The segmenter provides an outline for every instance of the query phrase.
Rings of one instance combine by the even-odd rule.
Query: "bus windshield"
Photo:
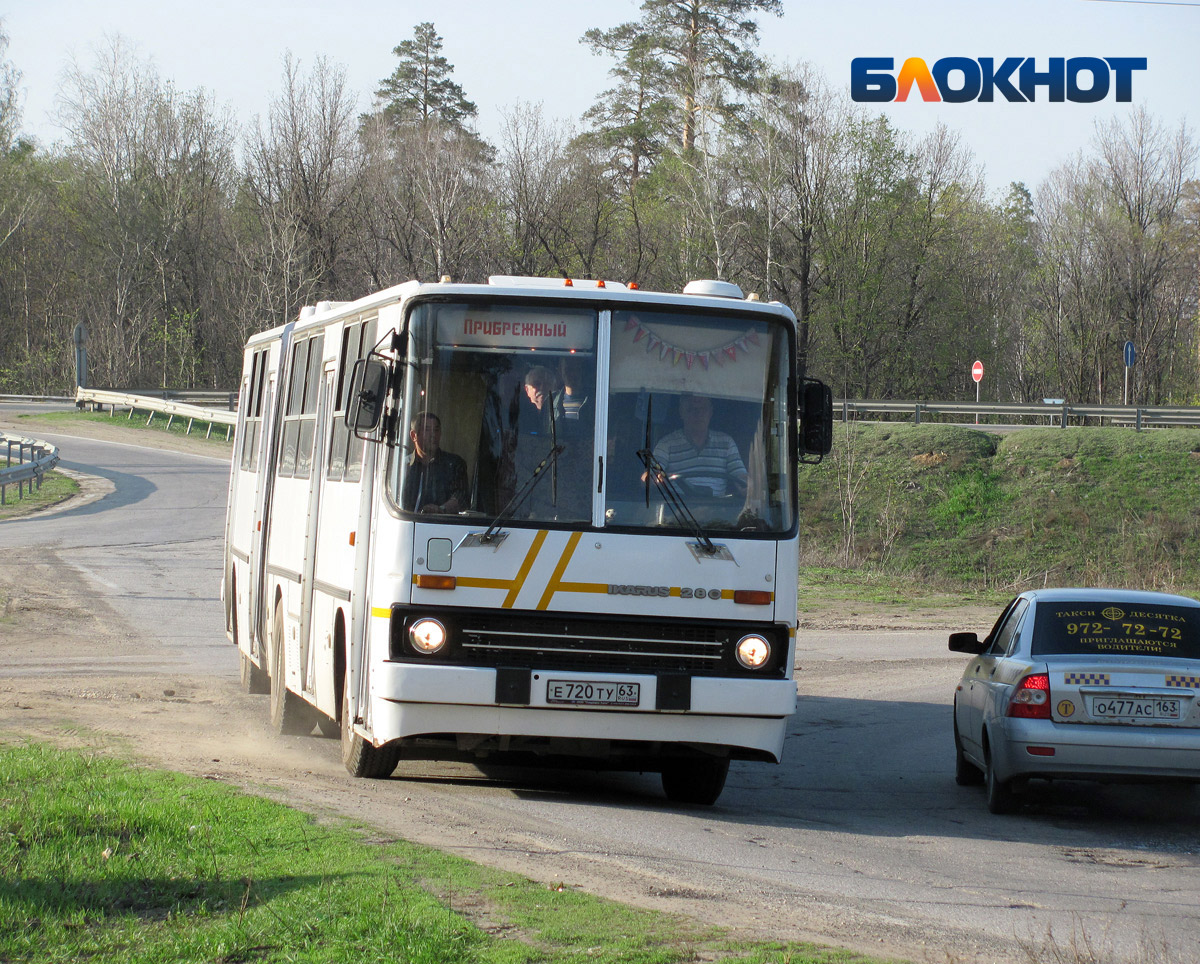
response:
[[[680,502],[703,529],[778,533],[792,528],[793,469],[788,424],[789,341],[785,324],[760,316],[719,316],[659,310],[626,310],[494,303],[421,303],[410,316],[398,442],[389,461],[389,495],[399,510],[421,516],[505,517],[507,523],[641,530],[689,529],[676,504]]]

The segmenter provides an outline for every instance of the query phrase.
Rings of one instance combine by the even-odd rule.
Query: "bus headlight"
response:
[[[426,617],[418,620],[409,626],[408,633],[410,642],[414,649],[421,653],[428,654],[433,654],[439,651],[445,646],[448,637],[444,625],[436,619]]]
[[[770,658],[771,646],[767,639],[760,635],[750,634],[741,638],[736,645],[735,652],[738,662],[744,667],[751,670],[756,670],[762,668]]]

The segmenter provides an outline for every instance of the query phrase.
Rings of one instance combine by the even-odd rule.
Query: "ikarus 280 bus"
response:
[[[830,446],[831,404],[829,389],[798,372],[796,318],[785,305],[761,302],[727,282],[696,281],[677,294],[603,282],[493,276],[487,285],[409,282],[350,303],[319,303],[291,323],[251,338],[246,346],[229,499],[222,593],[229,637],[239,647],[244,688],[270,694],[271,720],[278,731],[340,733],[345,766],[355,776],[384,777],[407,758],[538,759],[591,767],[659,772],[670,800],[711,804],[722,791],[730,760],[779,761],[796,694],[793,672],[796,618],[798,464],[819,459]]]

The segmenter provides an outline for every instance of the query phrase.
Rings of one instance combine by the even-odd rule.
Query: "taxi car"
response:
[[[949,650],[972,655],[954,694],[954,736],[957,784],[985,784],[989,811],[1005,813],[1019,806],[1021,790],[1030,778],[1144,782],[1177,780],[1200,782],[1200,602],[1188,597],[1143,591],[1086,589],[1049,589],[1022,593],[1005,607],[989,634],[981,640],[975,632],[956,632],[949,636]]]

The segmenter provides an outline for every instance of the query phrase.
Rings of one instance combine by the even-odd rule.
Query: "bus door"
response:
[[[250,630],[249,641],[251,654],[257,657],[265,671],[267,653],[264,596],[265,592],[266,546],[268,524],[269,494],[273,484],[274,419],[268,416],[263,419],[257,456],[259,470],[255,482],[253,522],[255,530],[250,549],[248,581],[249,595],[248,606]],[[274,413],[277,375],[271,371],[267,385],[263,408],[264,413]]]
[[[302,691],[311,695],[313,691],[314,667],[314,651],[312,647],[313,626],[314,576],[316,567],[321,500],[325,484],[324,466],[327,449],[327,423],[333,375],[333,364],[322,371],[319,383],[314,378],[309,380],[318,394],[315,405],[315,421],[310,455],[308,501],[305,522],[303,564],[301,575],[301,600],[299,633],[300,651],[299,671]]]

